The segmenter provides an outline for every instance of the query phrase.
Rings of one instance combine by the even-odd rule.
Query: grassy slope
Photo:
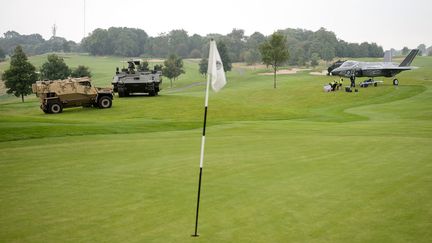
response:
[[[34,98],[23,104],[12,98],[3,98],[0,104],[0,237],[3,241],[37,241],[41,242],[76,241],[188,242],[197,240],[207,242],[408,242],[427,242],[431,237],[432,218],[431,151],[432,124],[431,101],[432,59],[423,57],[414,61],[421,69],[400,74],[400,87],[386,85],[376,88],[361,89],[359,93],[322,93],[321,86],[331,78],[311,76],[305,73],[279,77],[279,89],[273,90],[271,77],[255,75],[255,70],[237,69],[228,74],[229,83],[224,90],[210,97],[209,123],[199,230],[202,235],[199,239],[190,239],[193,229],[203,96],[203,85],[180,92],[171,92],[165,79],[165,88],[160,97],[139,97],[127,99],[115,99],[113,108],[108,110],[72,108],[59,115],[45,115],[38,109],[38,101]],[[71,65],[85,64],[92,67],[97,85],[106,85],[120,59],[70,56],[66,61]],[[187,72],[175,85],[181,87],[201,80],[194,62],[186,62]],[[40,64],[43,58],[37,57],[31,60]]]

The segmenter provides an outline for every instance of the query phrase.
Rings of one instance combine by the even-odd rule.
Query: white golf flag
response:
[[[219,53],[217,49],[216,43],[213,39],[212,41],[211,39],[210,46],[208,65],[208,70],[207,72],[209,76],[212,88],[215,92],[217,92],[224,87],[226,83],[226,79],[222,61],[220,57]]]

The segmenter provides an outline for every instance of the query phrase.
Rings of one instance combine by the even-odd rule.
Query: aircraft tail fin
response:
[[[390,62],[388,63],[392,62],[392,52],[390,50],[386,50],[388,51],[385,51],[384,56],[384,62]]]
[[[413,49],[402,62],[399,66],[400,67],[402,67],[409,66],[417,55],[419,51],[419,49]]]

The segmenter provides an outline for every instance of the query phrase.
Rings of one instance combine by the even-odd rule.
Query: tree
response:
[[[190,52],[189,57],[192,58],[200,58],[202,56],[201,51],[197,49],[194,49]]]
[[[383,48],[378,46],[376,43],[373,43],[369,44],[369,57],[382,57],[384,54]]]
[[[189,45],[189,37],[186,30],[181,29],[176,29],[178,30],[173,30],[168,33],[168,39],[169,49],[170,53],[173,53],[183,58],[185,58],[190,54]]]
[[[144,46],[147,41],[147,34],[143,30],[130,28],[120,28],[112,27],[108,29],[108,46],[109,50],[105,51],[110,55],[113,50],[113,54],[119,56],[137,56],[141,55],[144,51]]]
[[[364,42],[360,44],[360,56],[363,57],[368,57],[369,55],[369,44],[366,42]]]
[[[3,49],[1,47],[0,50],[0,61],[4,60],[5,56],[5,53]]]
[[[169,50],[169,40],[168,36],[164,33],[161,33],[159,36],[150,38],[149,41],[149,45],[150,47],[148,51],[148,54],[155,57],[164,57],[168,56]]]
[[[71,76],[76,78],[83,77],[91,77],[91,73],[88,66],[79,65],[76,69],[72,70],[71,75]]]
[[[293,46],[293,48],[288,49],[289,53],[290,53],[289,62],[290,65],[304,65],[306,60],[303,46],[298,44],[298,45]]]
[[[151,70],[149,69],[149,65],[148,61],[144,61],[140,63],[140,66],[139,64],[137,68],[140,72],[141,71],[145,72]]]
[[[226,45],[229,50],[229,56],[231,60],[236,61],[243,61],[241,58],[241,54],[244,50],[245,52],[246,44],[246,37],[244,34],[244,30],[240,29],[236,29],[234,28],[231,33],[228,34],[223,38],[222,39]],[[219,51],[219,47],[218,45],[218,49]]]
[[[242,57],[244,61],[245,61],[247,65],[252,65],[258,63],[261,59],[260,53],[259,53],[258,49],[253,49],[251,50],[245,51],[242,53]]]
[[[174,54],[171,54],[168,59],[164,61],[163,75],[170,79],[170,86],[172,89],[172,81],[178,78],[181,74],[185,73],[183,65],[183,61],[182,58]]]
[[[13,94],[17,97],[21,96],[22,102],[24,102],[24,96],[32,93],[31,85],[37,80],[37,75],[35,71],[35,67],[31,63],[27,61],[27,57],[19,44],[15,49],[13,54],[11,57],[11,61],[9,69],[4,72],[3,77],[5,81],[5,85],[8,89],[7,93]]]
[[[98,28],[93,31],[89,36],[82,39],[81,44],[83,47],[83,49],[89,52],[93,55],[103,55],[107,54],[107,50],[109,45],[108,36],[108,32],[107,30]]]
[[[421,44],[416,48],[419,49],[422,54],[426,54],[427,52],[426,45],[425,44]]]
[[[251,36],[247,38],[246,45],[246,51],[243,52],[243,56],[242,56],[245,62],[249,65],[251,65],[257,63],[261,61],[261,56],[259,50],[259,45],[260,45],[265,42],[266,39],[264,35],[258,32],[254,32]]]
[[[402,55],[407,55],[409,51],[408,47],[404,46],[406,47],[403,47],[402,51]]]
[[[231,71],[232,67],[232,62],[229,56],[226,45],[222,41],[218,41],[220,42],[217,42],[217,48],[221,58],[223,65],[224,71],[226,72]]]
[[[189,38],[189,46],[190,50],[192,50],[190,54],[190,57],[195,58],[201,58],[203,53],[201,51],[205,43],[206,42],[204,38],[197,34],[195,34],[190,37]],[[192,57],[192,53],[194,50],[198,50],[200,52],[200,56],[194,57]]]
[[[208,60],[207,58],[203,58],[203,60],[202,58],[199,64],[199,70],[200,74],[204,75],[205,76],[207,75],[208,65]]]
[[[157,64],[155,65],[154,66],[154,71],[162,71],[163,69],[163,65],[161,64]]]
[[[327,61],[331,61],[335,56],[335,49],[333,48],[327,47],[329,48],[324,48],[322,52],[321,53],[321,57],[322,55],[323,60]]]
[[[272,66],[274,73],[274,88],[276,88],[276,73],[278,69],[283,63],[287,61],[289,57],[289,53],[287,48],[286,39],[282,34],[276,32],[271,35],[270,39],[265,42],[259,47],[261,54],[263,63],[268,66]]]
[[[317,53],[312,53],[311,60],[311,65],[312,67],[316,67],[319,63],[318,64],[319,58],[319,54]]]
[[[54,80],[67,78],[71,73],[69,67],[67,66],[62,58],[54,54],[50,54],[52,55],[48,55],[47,60],[42,66],[40,70],[41,75],[42,79]]]
[[[71,52],[71,46],[70,46],[68,41],[64,41],[66,42],[63,42],[62,46],[63,52]]]

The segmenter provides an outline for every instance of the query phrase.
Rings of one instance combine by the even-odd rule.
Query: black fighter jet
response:
[[[417,55],[419,51],[418,49],[413,49],[401,63],[399,64],[391,62],[391,56],[387,51],[384,57],[384,62],[372,62],[346,61],[340,66],[332,70],[331,73],[332,75],[344,77],[348,77],[355,80],[356,77],[368,77],[370,78],[382,76],[385,77],[394,77],[393,81],[393,85],[398,85],[399,83],[398,79],[394,76],[403,71],[410,70],[416,68],[409,65]]]

